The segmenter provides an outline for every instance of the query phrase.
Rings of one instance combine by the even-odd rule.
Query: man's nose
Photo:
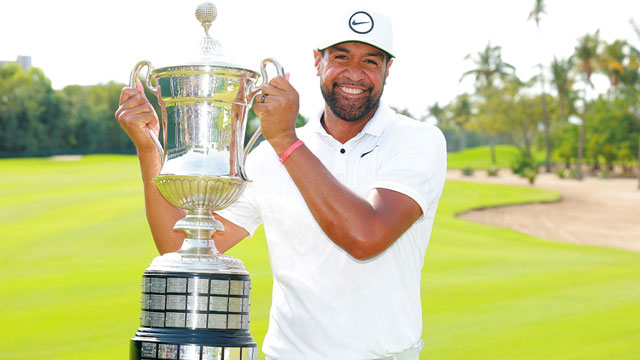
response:
[[[353,81],[358,81],[363,79],[364,77],[364,73],[360,67],[356,65],[352,65],[347,67],[344,73],[345,76],[349,79]]]

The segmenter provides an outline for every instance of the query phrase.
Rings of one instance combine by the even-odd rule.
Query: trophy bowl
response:
[[[158,176],[154,179],[159,190],[167,201],[180,208],[196,211],[201,209],[212,210],[221,210],[227,207],[237,200],[242,193],[246,185],[246,181],[236,178],[197,176],[169,175]]]

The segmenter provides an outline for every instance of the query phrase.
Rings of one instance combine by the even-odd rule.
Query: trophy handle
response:
[[[268,74],[266,70],[266,66],[270,63],[274,65],[279,76],[285,76],[284,70],[279,62],[272,58],[267,58],[262,60],[261,67],[262,83],[254,88],[249,94],[249,102],[253,101],[258,92],[262,89],[263,85],[267,84],[269,80]],[[243,154],[242,163],[240,168],[243,178],[248,179],[244,171],[245,164],[248,153],[261,134],[261,127],[259,124],[258,127],[254,133],[249,140],[247,144],[244,149]]]
[[[136,84],[139,73],[142,68],[146,66],[148,67],[147,75],[145,81],[146,87],[151,91],[157,94],[157,88],[153,86],[150,82],[150,76],[153,66],[150,61],[144,60],[137,63],[131,73],[130,78],[129,86],[132,88],[136,88]],[[164,162],[164,150],[158,138],[151,128],[147,127],[148,132],[154,142],[159,153],[161,157],[162,165]]]

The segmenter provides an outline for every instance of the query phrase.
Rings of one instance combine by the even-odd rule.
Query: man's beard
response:
[[[378,106],[381,94],[377,96],[372,94],[372,87],[364,90],[369,94],[364,101],[354,102],[340,97],[337,92],[338,84],[333,83],[331,88],[328,92],[321,84],[321,91],[326,103],[334,114],[341,119],[348,122],[355,122],[360,120],[367,116],[370,112]]]

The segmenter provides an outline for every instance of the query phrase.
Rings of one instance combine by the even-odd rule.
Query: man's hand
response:
[[[148,132],[149,127],[157,134],[159,130],[159,124],[157,116],[153,108],[145,96],[142,85],[139,80],[135,88],[124,87],[121,93],[120,106],[114,115],[137,148],[144,190],[146,214],[154,240],[159,251],[163,253],[177,250],[183,242],[184,236],[181,232],[173,231],[174,224],[185,215],[184,211],[167,202],[160,193],[153,179],[161,171],[161,159],[155,145]]]
[[[156,147],[148,132],[147,128],[151,128],[157,135],[159,132],[159,124],[157,116],[152,106],[145,96],[141,82],[138,80],[135,89],[127,87],[123,88],[120,99],[120,106],[114,115],[122,127],[134,143],[139,153],[157,153]]]
[[[269,83],[264,85],[262,89],[262,94],[258,94],[253,109],[261,121],[262,133],[265,138],[272,146],[279,156],[291,145],[297,140],[295,132],[295,123],[298,115],[299,107],[299,97],[298,93],[289,82],[289,73],[285,77],[279,76],[272,79]]]

